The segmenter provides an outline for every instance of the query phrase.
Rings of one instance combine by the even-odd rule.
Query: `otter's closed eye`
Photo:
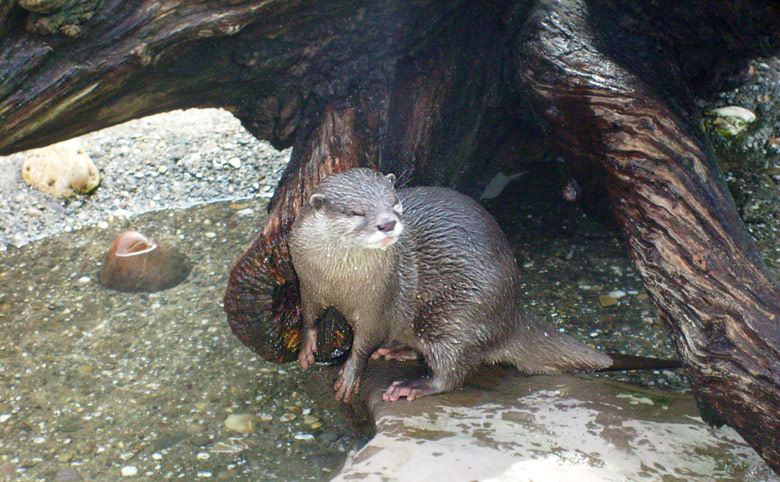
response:
[[[352,210],[348,213],[351,216],[359,216],[361,217],[365,215],[362,211]]]

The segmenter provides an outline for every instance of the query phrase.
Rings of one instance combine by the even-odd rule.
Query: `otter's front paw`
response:
[[[312,333],[306,332],[302,341],[298,357],[298,362],[301,369],[306,370],[314,363],[315,359],[314,355],[317,349],[316,338],[316,332]]]
[[[357,393],[359,391],[360,381],[360,377],[355,375],[346,375],[343,367],[333,388],[336,390],[336,399],[345,402],[349,402],[353,394]]]

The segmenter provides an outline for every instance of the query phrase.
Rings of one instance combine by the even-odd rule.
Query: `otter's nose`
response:
[[[393,231],[396,225],[396,221],[395,220],[391,220],[381,224],[377,225],[377,229],[382,232],[386,232],[385,233]]]

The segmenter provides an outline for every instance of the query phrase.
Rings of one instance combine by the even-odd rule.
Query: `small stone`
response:
[[[202,471],[197,473],[197,477],[200,478],[210,478],[214,475],[210,472],[206,471]]]
[[[748,109],[738,106],[726,106],[709,111],[708,114],[712,119],[708,121],[717,132],[724,136],[734,136],[744,131],[748,125],[756,120],[756,115]]]
[[[96,189],[99,185],[101,180],[99,172],[92,161],[86,153],[78,140],[72,139],[39,149],[30,150],[22,167],[22,176],[25,182],[39,190],[60,198],[72,197],[78,194],[86,194]]]
[[[626,296],[626,292],[625,292],[621,290],[610,291],[609,296],[610,296],[618,300]]]
[[[241,166],[241,162],[239,158],[238,157],[234,157],[229,160],[228,159],[228,164],[232,167],[236,169],[239,169]]]
[[[157,452],[156,452],[151,455],[153,456],[151,456],[153,460],[162,460],[163,456],[161,453]]]
[[[128,465],[130,466],[126,466],[121,469],[121,473],[122,477],[133,477],[137,475],[138,473],[138,469],[136,466]]]
[[[70,467],[64,467],[58,471],[54,479],[54,482],[80,482],[84,480],[80,475],[74,468]]]
[[[304,433],[299,432],[294,435],[295,440],[306,441],[313,441],[316,439],[315,438],[312,434]]]
[[[89,276],[84,276],[80,278],[79,277],[78,282],[81,284],[86,284],[90,282],[91,280]]]
[[[292,413],[285,413],[280,417],[280,421],[283,422],[288,422],[292,421],[296,419],[296,415]]]
[[[36,217],[40,217],[42,213],[39,209],[32,207],[28,207],[26,210],[26,214],[29,216]]]
[[[237,432],[246,433],[252,433],[257,429],[259,418],[248,414],[230,414],[225,421],[225,426],[229,429]]]
[[[208,231],[210,232],[205,232],[204,235],[208,238],[215,238],[217,236],[215,232],[214,232]]]
[[[209,454],[205,452],[201,452],[196,455],[196,459],[201,460],[206,460],[210,459],[210,454]]]
[[[98,222],[97,225],[98,228],[103,230],[108,229],[109,225],[109,223],[105,221],[102,220]]]
[[[70,462],[73,458],[73,454],[69,453],[63,453],[65,454],[60,454],[57,458],[58,462],[65,463],[66,463]]]
[[[312,430],[316,430],[322,427],[324,425],[320,422],[316,422],[312,424],[311,423],[310,427]]]
[[[161,174],[165,174],[168,172],[168,168],[165,166],[160,166],[157,170],[158,173]]]
[[[600,297],[599,295],[599,300],[600,304],[604,307],[609,307],[617,305],[618,301],[617,299],[611,296],[607,295],[601,295]]]
[[[307,425],[310,425],[320,420],[317,417],[305,414],[303,416],[303,423]]]
[[[273,421],[273,416],[269,414],[261,414],[260,416],[260,420],[263,422],[269,422]]]
[[[4,423],[9,420],[12,416],[11,414],[2,414],[4,415],[0,415],[0,423]]]
[[[126,461],[131,459],[136,455],[132,452],[126,452],[122,454],[121,453],[120,458],[121,460]]]
[[[230,203],[229,208],[233,210],[240,211],[245,209],[248,208],[249,204],[244,202],[243,203],[238,202],[234,203]]]

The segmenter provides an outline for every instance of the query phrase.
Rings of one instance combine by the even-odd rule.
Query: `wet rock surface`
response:
[[[701,422],[692,396],[647,389],[610,381],[569,376],[546,376],[522,377],[503,369],[483,369],[462,389],[446,394],[405,402],[388,403],[381,400],[382,387],[399,376],[408,376],[409,367],[375,362],[369,368],[367,401],[376,423],[377,434],[368,444],[350,458],[336,480],[390,481],[423,480],[456,482],[463,481],[634,481],[683,480],[691,482],[740,481],[780,481],[733,429],[713,429]]]

